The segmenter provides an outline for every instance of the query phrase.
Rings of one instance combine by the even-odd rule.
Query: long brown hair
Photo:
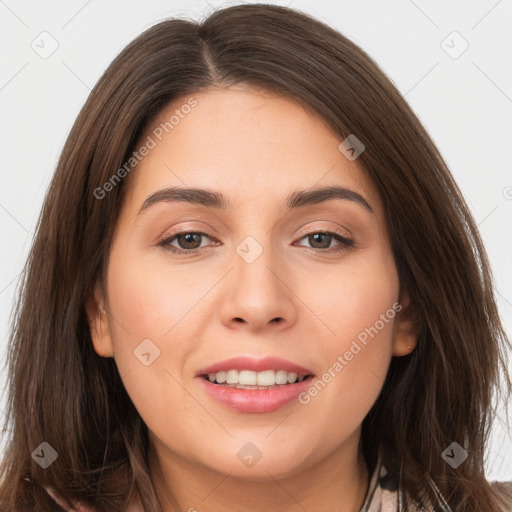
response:
[[[251,4],[217,10],[200,23],[185,19],[163,20],[139,36],[118,55],[95,86],[77,118],[64,147],[44,203],[34,241],[22,277],[8,346],[9,392],[5,432],[11,431],[0,471],[0,511],[57,510],[42,485],[52,486],[70,501],[79,500],[100,512],[123,511],[130,496],[139,495],[146,512],[160,511],[149,473],[147,428],[127,395],[113,358],[98,357],[93,348],[84,302],[96,279],[103,280],[113,232],[127,184],[122,180],[101,200],[96,192],[128,161],[149,121],[174,99],[241,82],[287,96],[324,119],[341,140],[354,133],[366,146],[358,160],[373,182],[383,203],[401,288],[408,290],[421,333],[412,355],[393,359],[381,394],[362,424],[361,451],[372,469],[379,449],[390,474],[398,475],[402,464],[405,490],[412,499],[420,502],[427,475],[457,512],[497,512],[504,508],[505,490],[489,483],[484,476],[485,449],[494,413],[494,392],[510,394],[512,385],[505,358],[510,345],[500,321],[493,293],[491,267],[473,218],[439,151],[405,100],[373,60],[358,46],[330,27],[297,10],[267,4]],[[441,454],[454,440],[464,447],[469,458],[455,470],[444,461]],[[44,470],[30,455],[44,441],[57,451],[58,459]],[[435,501],[432,489],[426,490],[429,499]]]

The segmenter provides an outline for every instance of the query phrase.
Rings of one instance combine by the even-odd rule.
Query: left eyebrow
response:
[[[231,205],[230,201],[220,192],[198,188],[190,188],[172,187],[157,191],[149,196],[142,205],[137,215],[156,203],[163,202],[186,202],[219,209],[228,209]],[[333,199],[338,199],[352,201],[362,206],[369,212],[374,213],[372,206],[358,193],[352,190],[346,188],[335,186],[317,188],[299,191],[295,191],[287,197],[286,204],[288,209],[295,209],[311,205],[315,205]]]

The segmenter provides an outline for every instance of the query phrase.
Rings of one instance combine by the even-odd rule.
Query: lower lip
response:
[[[215,384],[202,377],[198,377],[206,392],[214,399],[232,409],[246,413],[266,413],[275,411],[297,399],[298,395],[309,387],[314,377],[311,376],[306,378],[302,381],[269,389],[259,389],[249,390],[239,389],[227,386]]]

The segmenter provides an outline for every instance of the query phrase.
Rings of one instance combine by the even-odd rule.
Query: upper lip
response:
[[[257,372],[268,370],[284,370],[302,375],[306,375],[313,374],[313,372],[299,365],[284,359],[276,357],[266,357],[258,359],[244,356],[239,356],[214,363],[206,367],[201,368],[197,373],[197,376],[231,370],[249,370]]]

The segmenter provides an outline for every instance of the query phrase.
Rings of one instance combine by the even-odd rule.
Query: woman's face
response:
[[[337,148],[342,141],[319,118],[313,117],[293,101],[241,86],[182,98],[160,114],[139,142],[148,149],[127,179],[127,193],[113,239],[107,273],[105,298],[96,288],[96,302],[108,312],[90,315],[95,352],[115,359],[127,391],[149,430],[152,442],[162,458],[183,460],[235,476],[259,479],[289,476],[341,451],[356,449],[363,419],[379,395],[392,357],[409,353],[414,343],[403,317],[407,305],[399,295],[399,282],[379,197],[356,160],[350,160]],[[332,195],[314,192],[328,187],[346,188]],[[230,385],[208,382],[205,373],[222,382],[226,378]],[[236,389],[237,382],[247,386],[262,385],[257,389]],[[201,189],[202,193],[176,192],[183,189]],[[222,364],[227,359],[246,358]]]

